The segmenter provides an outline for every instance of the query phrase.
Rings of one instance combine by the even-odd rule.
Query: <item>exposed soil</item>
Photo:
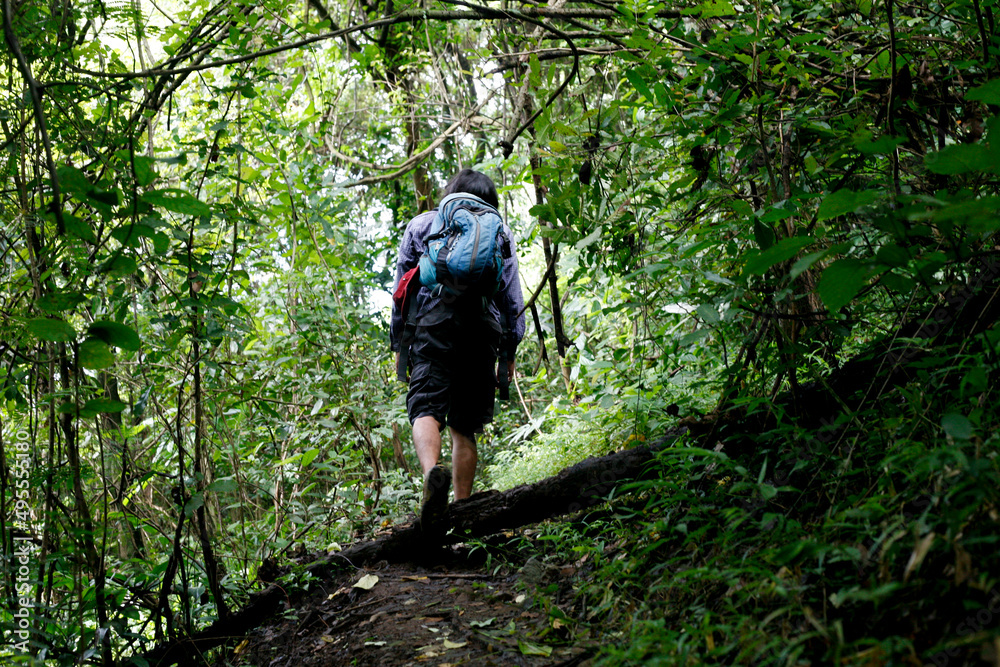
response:
[[[370,569],[339,573],[327,581],[312,582],[309,594],[291,602],[293,608],[256,629],[248,638],[219,658],[218,664],[261,667],[323,667],[345,665],[433,665],[438,666],[589,665],[597,646],[586,627],[572,622],[554,602],[569,596],[580,564],[554,565],[532,557],[519,569],[506,567],[491,575],[476,556],[482,553],[463,544],[443,550],[425,565],[381,563]],[[547,604],[534,604],[539,590],[544,590]]]

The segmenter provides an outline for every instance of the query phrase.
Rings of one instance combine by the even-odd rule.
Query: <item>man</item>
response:
[[[420,286],[409,306],[415,313],[416,327],[408,348],[409,384],[407,406],[416,451],[424,476],[424,491],[421,509],[421,529],[429,532],[440,532],[442,519],[447,510],[448,490],[453,474],[455,500],[463,499],[471,494],[478,456],[475,434],[492,421],[497,372],[506,370],[508,379],[513,377],[515,350],[524,333],[523,301],[512,234],[504,222],[504,230],[512,252],[503,260],[499,287],[493,298],[436,296],[426,287]],[[404,276],[417,265],[426,248],[426,240],[436,212],[429,211],[414,218],[407,226],[400,246],[396,275],[397,289]],[[475,195],[495,208],[499,208],[498,196],[492,180],[483,173],[465,169],[456,174],[446,186],[445,195],[464,193]],[[404,317],[398,304],[394,304],[391,327],[391,346],[398,362],[403,343]],[[439,463],[441,452],[441,433],[446,425],[450,429],[453,473]],[[497,361],[502,352],[507,361],[505,369],[497,369]],[[501,322],[507,322],[509,331],[504,331]]]

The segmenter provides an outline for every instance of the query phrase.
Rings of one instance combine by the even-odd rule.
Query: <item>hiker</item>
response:
[[[413,429],[414,446],[424,475],[424,490],[421,512],[421,529],[436,532],[446,512],[452,475],[456,501],[471,494],[478,456],[475,436],[493,417],[495,391],[499,383],[503,399],[507,383],[513,376],[515,350],[524,333],[523,303],[513,236],[498,213],[499,197],[491,178],[480,172],[464,168],[448,182],[440,208],[420,214],[408,223],[399,250],[391,328],[391,349],[396,352],[398,378],[408,382],[407,411]],[[489,213],[499,241],[491,285],[452,285],[441,274],[444,251],[432,261],[427,254],[438,210],[450,212],[449,199],[467,203],[476,214]],[[442,430],[448,425],[452,444],[452,470],[439,464]],[[460,192],[476,196],[480,201],[458,196]],[[449,253],[453,262],[458,253]]]

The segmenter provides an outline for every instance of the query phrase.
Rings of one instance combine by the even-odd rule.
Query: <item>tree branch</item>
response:
[[[148,69],[131,72],[102,72],[74,67],[75,72],[96,78],[130,80],[184,74],[230,65],[248,62],[264,57],[300,48],[324,41],[387,25],[418,22],[427,20],[446,21],[469,20],[521,20],[539,25],[561,37],[567,34],[544,23],[539,23],[540,19],[592,18],[615,19],[621,16],[617,11],[588,8],[574,9],[525,8],[518,11],[502,11],[470,4],[471,11],[459,10],[437,10],[433,11],[409,10],[390,17],[355,26],[330,31],[245,55],[205,62],[184,67]],[[677,18],[680,14],[670,11],[657,12],[658,18]],[[39,85],[40,89],[58,85],[69,85],[77,82],[61,81]]]
[[[448,137],[474,117],[485,104],[493,97],[492,93],[480,103],[464,118],[457,120],[440,135],[432,141],[428,147],[421,151],[410,156],[407,160],[400,164],[386,169],[396,169],[394,171],[376,176],[369,176],[356,181],[345,183],[342,187],[349,188],[375,184],[396,179],[418,166],[421,162],[432,154]],[[351,162],[360,163],[334,150],[330,149],[334,155]],[[366,163],[360,164],[379,169],[383,169]]]
[[[33,111],[42,141],[52,188],[53,204],[52,208],[56,220],[58,233],[62,235],[65,231],[65,223],[62,210],[60,186],[52,153],[51,143],[43,110],[41,95],[42,86],[34,79],[29,65],[21,49],[20,44],[13,30],[12,19],[12,9],[10,0],[3,0],[3,28],[5,40],[13,55],[18,68],[28,87],[32,103]]]

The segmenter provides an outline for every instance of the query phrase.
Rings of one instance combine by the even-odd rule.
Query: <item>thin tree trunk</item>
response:
[[[546,264],[553,267],[549,274],[549,293],[553,319],[553,326],[562,375],[566,386],[567,392],[571,391],[570,369],[566,361],[566,353],[570,343],[564,332],[561,303],[559,298],[557,265],[558,261],[558,244],[553,244],[548,237],[542,236],[543,251]],[[544,192],[539,174],[540,162],[537,155],[533,154],[529,161],[532,169],[536,204],[544,204]],[[540,218],[539,222],[544,228],[552,229],[551,223]]]
[[[103,556],[98,553],[94,540],[94,526],[82,482],[82,467],[79,455],[79,446],[77,425],[73,414],[66,413],[61,416],[61,424],[72,481],[75,508],[83,530],[81,539],[88,570],[94,579],[95,600],[98,628],[104,630],[108,629],[108,618],[105,594],[105,574]],[[64,393],[69,396],[77,396],[78,390],[75,380],[76,355],[74,350],[74,364],[70,363],[66,345],[61,343],[58,348],[58,354]],[[102,660],[105,667],[111,667],[113,663],[109,633],[105,632],[102,636],[101,643]]]

